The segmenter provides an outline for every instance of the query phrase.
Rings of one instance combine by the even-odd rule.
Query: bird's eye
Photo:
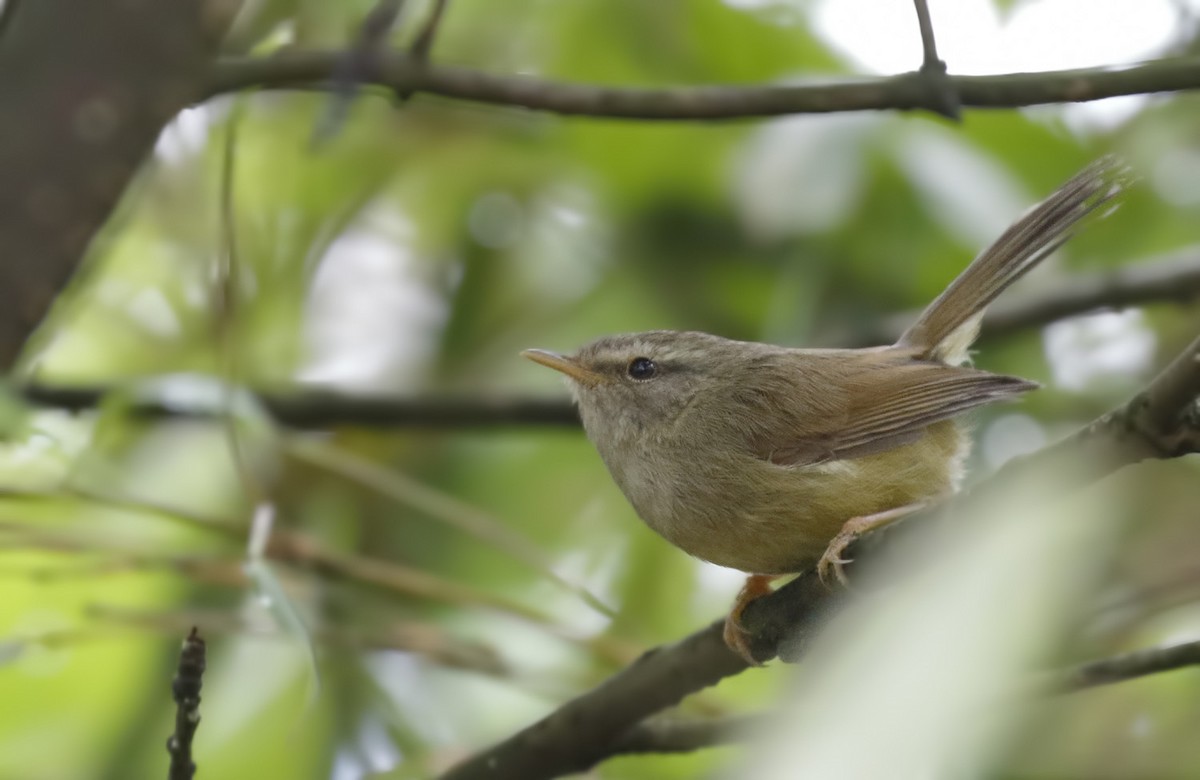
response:
[[[635,357],[629,364],[627,370],[627,375],[633,379],[642,381],[647,380],[653,377],[657,371],[657,367],[654,361],[646,357]]]

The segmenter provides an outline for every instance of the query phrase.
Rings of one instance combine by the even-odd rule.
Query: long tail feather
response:
[[[1129,178],[1128,169],[1116,158],[1108,156],[1095,161],[1022,216],[972,262],[924,311],[916,323],[902,335],[896,345],[918,349],[923,357],[955,363],[965,360],[967,349],[976,337],[982,312],[999,294],[1068,240],[1075,226],[1083,219],[1118,196]]]

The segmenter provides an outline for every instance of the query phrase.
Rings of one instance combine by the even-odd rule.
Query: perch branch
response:
[[[550,778],[587,768],[603,758],[611,751],[610,744],[632,726],[652,714],[677,703],[685,696],[746,668],[746,662],[728,649],[722,637],[722,622],[695,633],[676,643],[651,650],[595,688],[566,703],[545,718],[494,747],[477,755],[446,773],[441,780],[467,780],[477,778]]]
[[[377,73],[367,82],[398,94],[419,92],[442,97],[568,115],[650,120],[710,120],[870,110],[943,110],[940,97],[931,90],[925,73],[915,72],[879,78],[846,78],[813,83],[734,86],[687,86],[656,88],[623,88],[562,82],[519,75],[496,75],[472,69],[427,63],[410,53],[390,52],[379,57]],[[1147,62],[1134,65],[984,76],[945,76],[945,82],[965,108],[1011,108],[1054,103],[1091,101],[1116,96],[1200,89],[1200,58],[1190,57]],[[335,51],[282,52],[269,57],[228,57],[218,61],[211,73],[206,97],[252,88],[273,89],[327,88],[335,79],[343,54]]]
[[[1035,694],[1067,694],[1200,665],[1200,640],[1177,645],[1151,648],[1111,657],[1047,673],[1034,680],[1027,692]],[[609,756],[643,753],[683,753],[738,742],[756,730],[767,726],[769,718],[762,713],[703,719],[684,719],[652,718],[636,725],[612,744]]]

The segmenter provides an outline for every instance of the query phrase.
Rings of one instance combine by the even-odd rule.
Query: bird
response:
[[[658,330],[601,337],[566,355],[539,349],[524,350],[522,356],[564,374],[586,432],[612,477],[643,521],[669,542],[692,556],[749,574],[726,620],[724,637],[730,648],[755,665],[740,617],[747,603],[769,592],[772,579],[816,568],[823,580],[845,583],[843,551],[858,536],[954,493],[961,485],[972,441],[962,415],[980,406],[1013,399],[1039,386],[1035,382],[971,367],[969,354],[986,307],[1007,288],[1063,244],[1084,218],[1120,196],[1128,171],[1115,157],[1093,162],[1018,219],[970,263],[892,345],[857,349],[801,348],[730,339],[697,331]]]

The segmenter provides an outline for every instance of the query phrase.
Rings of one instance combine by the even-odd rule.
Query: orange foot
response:
[[[766,575],[750,575],[743,585],[725,622],[723,637],[728,647],[753,666],[762,666],[751,654],[749,643],[750,636],[741,623],[741,614],[751,602],[772,592],[770,584],[774,578]]]
[[[842,557],[846,547],[868,532],[884,527],[908,515],[924,508],[926,504],[918,503],[848,520],[829,544],[817,566],[818,575],[827,588],[834,589],[830,581],[835,580],[842,587],[848,587],[848,581],[843,566],[851,561]]]

